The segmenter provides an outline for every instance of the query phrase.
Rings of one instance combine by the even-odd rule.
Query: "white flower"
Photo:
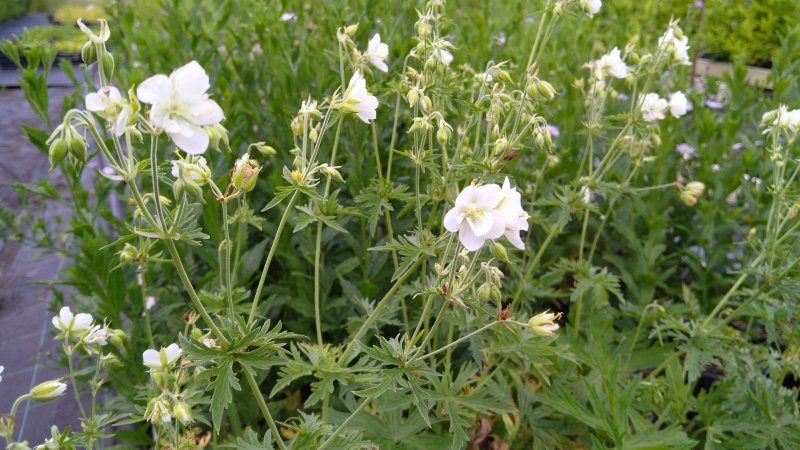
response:
[[[503,198],[502,189],[494,183],[478,187],[471,185],[463,189],[456,199],[454,207],[445,214],[444,225],[449,232],[459,232],[459,238],[461,242],[468,251],[474,251],[479,249],[487,239],[497,239],[506,232],[506,225],[504,216],[497,208]]]
[[[56,316],[51,320],[54,327],[63,332],[75,335],[79,335],[83,332],[91,327],[93,322],[91,314],[81,313],[74,316],[69,307],[65,306],[61,308],[58,316]]]
[[[592,192],[587,186],[583,186],[581,189],[581,202],[587,205],[591,203],[592,197],[593,196]]]
[[[105,86],[95,93],[89,93],[85,99],[86,110],[97,113],[109,120],[110,130],[117,136],[122,135],[133,112],[131,108],[128,104],[122,97],[118,89],[112,86]]]
[[[369,40],[368,47],[364,55],[372,65],[383,72],[388,72],[388,67],[385,62],[387,59],[389,51],[388,45],[381,42],[381,38],[379,33],[377,33]]]
[[[195,155],[204,153],[208,149],[209,138],[203,127],[216,124],[223,120],[224,116],[223,112],[217,103],[209,98],[206,93],[210,86],[208,76],[204,70],[195,60],[174,71],[169,77],[162,74],[154,75],[143,82],[137,89],[137,95],[142,102],[151,104],[150,121],[153,126],[166,132],[178,147],[188,153]]]
[[[655,93],[649,93],[644,95],[640,105],[640,110],[644,120],[650,122],[665,119],[665,114],[669,106],[667,100],[661,98]]]
[[[176,344],[174,343],[165,348],[162,347],[159,351],[152,349],[145,350],[143,353],[143,362],[146,367],[157,369],[171,367],[181,357],[182,349]]]
[[[337,107],[345,113],[355,113],[363,122],[368,123],[376,118],[376,110],[379,104],[377,98],[373,96],[367,91],[366,82],[360,72],[356,71],[352,77],[341,101]]]
[[[621,52],[616,46],[611,52],[601,57],[596,64],[596,69],[598,73],[598,77],[602,79],[606,74],[619,79],[627,77],[629,68],[623,61],[621,57]]]
[[[689,47],[688,38],[681,33],[681,38],[676,37],[675,31],[671,26],[658,41],[660,48],[671,56],[673,63],[680,65],[692,65],[688,54]]]
[[[211,177],[211,172],[204,157],[198,157],[193,162],[191,157],[185,160],[176,160],[172,161],[172,166],[171,173],[173,177],[178,178],[182,175],[185,180],[190,181],[201,186],[208,182]]]
[[[2,374],[4,370],[4,366],[0,366],[0,374]],[[2,376],[0,376],[0,382],[2,382]]]
[[[504,234],[507,239],[518,249],[522,250],[526,247],[520,236],[520,231],[527,231],[529,226],[529,216],[526,211],[522,208],[521,201],[521,194],[515,189],[511,187],[508,177],[506,177],[501,189],[502,200],[498,207],[502,214],[504,219],[506,228]]]
[[[108,335],[108,331],[104,326],[97,325],[88,332],[84,338],[84,341],[89,344],[97,344],[103,346],[107,345]]]
[[[587,13],[591,17],[592,17],[599,12],[602,6],[602,0],[579,0],[579,4],[582,10]]]
[[[678,118],[686,114],[689,109],[691,108],[691,104],[685,95],[680,91],[679,91],[672,94],[669,101],[669,106],[670,112],[674,118]]]
[[[786,115],[788,116],[786,120],[787,120],[787,125],[790,130],[795,133],[800,130],[800,109],[796,109],[789,111]]]
[[[155,306],[156,302],[156,298],[153,296],[147,296],[145,300],[145,308],[148,310],[152,309]]]
[[[439,60],[447,66],[449,66],[452,62],[454,58],[453,54],[445,48],[441,48],[436,50],[436,55]]]
[[[291,21],[295,21],[297,20],[297,16],[295,13],[291,12],[285,12],[280,16],[279,20],[283,22]]]
[[[682,143],[676,146],[676,151],[681,155],[684,160],[688,160],[696,156],[696,149],[690,145],[686,143]]]

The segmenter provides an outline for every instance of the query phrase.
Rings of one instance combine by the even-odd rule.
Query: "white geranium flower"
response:
[[[445,214],[444,225],[449,232],[459,232],[459,238],[461,242],[468,251],[474,251],[479,249],[487,239],[497,239],[506,232],[506,222],[502,213],[497,207],[503,199],[502,189],[494,183],[478,187],[471,185],[463,189],[456,199],[454,207]]]
[[[669,101],[669,110],[673,117],[677,118],[681,117],[686,114],[689,109],[691,108],[691,104],[687,98],[685,94],[679,91],[672,94]]]
[[[97,344],[101,346],[107,345],[108,335],[108,330],[104,326],[96,325],[88,332],[84,338],[84,341],[89,344]]]
[[[518,249],[522,250],[526,247],[520,236],[520,231],[527,231],[529,226],[529,216],[526,211],[522,208],[521,201],[521,194],[515,189],[511,187],[508,177],[506,177],[502,186],[501,191],[503,199],[498,207],[504,218],[506,228],[504,234],[511,244]]]
[[[209,138],[203,127],[217,124],[225,118],[223,112],[217,103],[209,98],[207,92],[210,86],[208,76],[204,70],[195,60],[174,71],[169,77],[162,74],[154,75],[143,82],[137,89],[137,95],[142,102],[151,104],[150,121],[154,127],[164,130],[181,150],[193,155],[202,154],[208,149]]]
[[[296,21],[297,19],[297,15],[293,12],[285,12],[280,16],[279,20],[283,22],[292,21]]]
[[[800,131],[800,109],[794,109],[787,113],[788,118],[787,123],[788,128],[794,133]]]
[[[655,93],[649,93],[643,96],[640,106],[640,110],[645,121],[651,122],[664,119],[669,105],[666,99],[661,98]]]
[[[369,40],[368,47],[364,55],[372,65],[383,72],[388,72],[388,67],[385,62],[388,57],[389,49],[387,44],[381,42],[381,38],[379,33],[377,33]]]
[[[124,98],[123,99],[118,89],[112,86],[105,86],[95,93],[89,93],[85,98],[85,104],[88,111],[97,113],[108,120],[111,132],[118,136],[123,134],[126,126],[133,113],[132,109]]]
[[[346,113],[356,114],[363,122],[368,123],[376,118],[376,110],[379,104],[377,98],[369,93],[366,86],[366,82],[360,72],[356,71],[352,77],[341,101],[338,106],[339,109]]]
[[[619,79],[627,77],[629,68],[623,61],[621,57],[621,52],[616,46],[611,52],[601,57],[596,64],[596,69],[600,78],[603,78],[606,74]]]
[[[4,370],[4,366],[0,366],[0,375],[2,374]],[[0,376],[0,382],[2,382],[2,376]]]
[[[176,344],[174,343],[165,348],[162,347],[159,351],[152,349],[145,350],[143,353],[143,362],[146,367],[155,369],[168,368],[174,365],[176,361],[181,357],[182,349]]]
[[[579,0],[579,5],[584,12],[590,17],[592,17],[599,12],[602,6],[602,0]]]
[[[60,331],[74,335],[79,335],[91,327],[93,322],[91,314],[81,313],[74,316],[69,307],[65,306],[61,308],[58,316],[56,316],[51,320],[54,327]]]
[[[671,56],[673,63],[680,65],[691,65],[691,63],[688,52],[689,48],[688,38],[681,33],[681,38],[676,37],[675,31],[671,26],[658,41],[660,48]]]

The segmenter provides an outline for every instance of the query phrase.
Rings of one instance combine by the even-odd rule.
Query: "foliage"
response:
[[[747,84],[741,63],[722,80],[689,80],[691,68],[673,65],[657,41],[677,17],[693,48],[698,45],[693,12],[655,2],[611,2],[590,20],[577,2],[322,2],[133,0],[110,7],[111,39],[91,41],[102,84],[118,86],[134,117],[119,137],[105,127],[118,109],[87,113],[79,100],[97,89],[90,76],[67,104],[60,125],[47,120],[46,76],[55,59],[52,49],[2,47],[22,69],[23,90],[47,129],[25,128],[31,139],[68,181],[68,196],[46,181],[17,189],[61,201],[73,210],[63,230],[36,218],[36,210],[0,215],[4,232],[73,258],[61,279],[77,291],[65,301],[125,332],[125,338],[98,351],[122,363],[101,365],[97,353],[76,355],[68,372],[76,381],[104,378],[108,396],[80,430],[55,430],[52,441],[90,447],[98,433],[113,433],[124,445],[241,448],[504,448],[798,448],[798,404],[798,159],[796,129],[782,125],[780,104],[800,105],[800,32],[787,32],[773,58],[773,97]],[[227,131],[215,129],[202,185],[176,188],[194,180],[168,170],[178,154],[167,133],[153,138],[151,107],[136,101],[135,87],[155,73],[168,73],[194,59],[211,75],[211,98],[223,108]],[[464,252],[457,234],[446,231],[442,220],[465,185],[502,183],[508,175],[530,217],[522,251],[499,239],[474,252]],[[685,115],[647,123],[637,107],[643,93],[686,92],[695,109]],[[339,104],[354,70],[364,70],[369,91],[380,99],[376,119],[367,126]],[[631,73],[622,79],[599,78],[590,63],[617,46]],[[181,362],[147,370],[140,354],[176,341],[182,349]],[[387,75],[368,65],[362,53],[375,31],[390,47]],[[88,151],[54,159],[53,142],[70,137],[65,125],[77,127]],[[252,190],[243,189],[243,156],[263,162]],[[531,320],[547,309],[561,327],[554,335]],[[114,171],[94,171],[84,163],[98,156]],[[686,159],[675,149],[680,143],[694,146],[697,154]],[[192,414],[192,425],[179,423],[184,404]],[[689,181],[705,183],[704,193],[689,192]],[[155,411],[169,411],[171,422],[161,424]],[[440,50],[454,54],[448,66]],[[94,173],[91,187],[79,182]]]

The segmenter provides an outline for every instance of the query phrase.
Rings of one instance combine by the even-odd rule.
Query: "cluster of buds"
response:
[[[173,416],[179,420],[185,426],[193,423],[193,417],[191,411],[191,407],[185,402],[181,400],[173,398],[168,394],[164,393],[157,397],[151,399],[147,406],[144,415],[145,420],[154,424],[159,423],[170,423]]]
[[[106,79],[110,79],[114,71],[115,65],[113,56],[107,50],[105,44],[110,37],[110,30],[107,22],[104,18],[99,20],[100,26],[99,34],[95,34],[83,23],[81,19],[78,19],[77,24],[80,29],[89,39],[83,46],[81,50],[81,56],[84,63],[87,67],[96,62],[97,62],[101,73],[105,75]]]
[[[528,81],[527,94],[532,98],[547,101],[554,99],[557,93],[553,86],[548,82],[539,78],[538,75],[538,68],[533,67],[528,75]]]
[[[167,423],[171,421],[173,416],[186,426],[193,421],[190,406],[183,400],[180,392],[181,388],[189,379],[179,362],[182,354],[182,349],[175,343],[159,350],[149,349],[143,353],[143,363],[149,370],[150,377],[162,394],[150,400],[144,414],[145,419],[152,423]]]
[[[48,152],[51,165],[50,172],[67,157],[74,163],[79,164],[85,163],[86,159],[86,151],[87,145],[85,139],[70,122],[65,122],[56,128],[46,142],[49,146]]]
[[[261,171],[262,167],[257,161],[250,159],[250,155],[246,153],[239,159],[235,162],[231,178],[231,182],[236,189],[243,192],[249,192],[253,190],[256,184],[259,172]]]
[[[688,183],[684,186],[679,186],[680,193],[679,195],[680,199],[686,206],[693,207],[697,202],[699,197],[703,194],[705,189],[705,185],[701,182],[697,181],[693,181]]]
[[[485,262],[481,264],[481,271],[485,279],[484,283],[479,286],[476,292],[478,300],[483,304],[490,299],[496,303],[500,308],[502,299],[501,290],[501,281],[503,274],[499,269]],[[499,242],[493,242],[491,246],[492,254],[498,259],[502,261],[508,261],[507,253],[504,247]]]
[[[201,156],[193,156],[189,155],[184,159],[173,160],[171,175],[177,179],[173,184],[173,191],[176,200],[179,200],[186,194],[201,201],[203,200],[202,186],[208,183],[211,179],[211,171],[205,158]]]
[[[430,98],[426,95],[423,89],[417,86],[412,86],[408,91],[406,95],[406,99],[408,103],[411,108],[419,107],[421,111],[425,112],[429,112],[432,108],[432,102]]]

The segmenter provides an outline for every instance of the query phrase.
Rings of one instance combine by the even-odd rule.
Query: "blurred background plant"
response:
[[[509,252],[518,265],[546,247],[535,277],[524,279],[513,264],[505,265],[504,303],[519,290],[524,312],[552,309],[570,317],[564,335],[542,348],[504,341],[482,350],[480,339],[454,357],[453,365],[480,363],[493,374],[479,382],[509,399],[516,412],[468,416],[477,430],[472,438],[505,440],[514,448],[608,448],[625,441],[626,448],[798,448],[798,402],[797,268],[784,267],[776,290],[761,287],[766,274],[754,269],[738,306],[723,311],[739,315],[713,329],[703,326],[760,247],[749,233],[766,229],[773,198],[768,187],[775,179],[759,124],[763,113],[783,103],[800,107],[800,31],[796,3],[790,0],[679,2],[610,1],[592,21],[570,13],[554,29],[539,59],[541,73],[560,95],[539,112],[552,126],[552,155],[529,147],[507,163],[533,215],[527,253]],[[360,23],[353,39],[361,44],[377,31],[390,46],[390,72],[401,72],[404,56],[415,44],[410,35],[422,2],[209,0],[121,0],[103,5],[113,29],[109,47],[117,59],[116,80],[126,87],[195,59],[211,74],[214,98],[225,112],[231,151],[212,154],[213,177],[222,179],[249,142],[265,141],[276,150],[250,197],[268,201],[283,183],[280,167],[291,164],[295,138],[289,125],[301,99],[334,91],[340,83],[337,54],[330,38],[340,25]],[[551,243],[548,227],[560,217],[551,200],[578,174],[587,140],[582,66],[616,46],[638,49],[655,44],[672,17],[679,19],[695,52],[733,58],[734,70],[723,78],[691,80],[689,68],[658,80],[666,89],[687,92],[695,109],[683,119],[658,123],[660,140],[648,150],[653,161],[630,181],[635,186],[667,185],[679,179],[704,181],[707,191],[694,208],[685,207],[673,188],[639,194],[603,185],[596,204],[605,212],[586,223],[593,250],[588,267],[577,263],[583,225],[576,215]],[[149,295],[157,299],[152,325],[155,342],[171,343],[186,326],[182,318],[188,305],[171,264],[158,264],[161,248],[147,248],[120,267],[118,235],[127,233],[124,218],[111,212],[115,197],[127,198],[114,181],[98,176],[87,191],[73,172],[70,194],[57,193],[46,179],[36,186],[20,186],[21,192],[38,192],[74,206],[67,234],[54,238],[41,222],[33,234],[21,217],[6,211],[2,224],[9,236],[32,239],[73,259],[62,280],[76,287],[75,309],[106,318],[131,336],[130,351],[117,354],[124,364],[108,369],[115,395],[105,406],[116,413],[129,413],[143,394],[135,386],[145,381],[139,356],[148,345],[142,319],[146,296],[135,280],[140,260]],[[369,300],[391,283],[390,255],[366,251],[386,238],[369,230],[366,218],[352,212],[336,215],[349,234],[326,229],[323,332],[334,343],[346,338],[370,308]],[[465,74],[484,71],[487,61],[508,61],[517,74],[529,53],[544,10],[544,2],[468,0],[448,3],[444,36],[455,46],[452,67]],[[262,311],[293,332],[314,337],[313,284],[314,229],[293,218],[294,235],[279,244]],[[341,144],[347,182],[337,193],[337,202],[355,209],[363,207],[375,172],[369,128],[347,120]],[[279,211],[247,228],[239,271],[246,290],[254,287],[262,259],[275,233]],[[357,423],[368,439],[386,438],[386,448],[408,448],[390,439],[418,434],[439,446],[448,426],[442,415],[431,434],[420,416],[402,417],[387,407],[389,420],[411,422],[405,431],[367,421]],[[218,305],[218,252],[205,248],[186,248],[183,254],[204,300]],[[389,151],[397,85],[380,81],[372,88],[381,99],[378,115],[380,148]],[[281,421],[296,414],[311,393],[307,383],[295,382],[269,404]],[[217,204],[209,196],[200,224],[216,243],[224,235]],[[771,65],[772,93],[745,82],[745,63],[766,65]],[[606,105],[609,120],[625,117],[630,86],[621,81]],[[259,407],[247,392],[233,392],[237,406],[229,421],[256,415]],[[146,426],[118,432],[117,438],[140,445],[151,441]],[[434,93],[454,103],[465,102],[460,85],[438,84]],[[397,156],[397,182],[411,184],[412,162]],[[381,327],[399,331],[402,313],[397,307],[387,313]],[[414,214],[401,214],[394,231],[398,236],[414,227]],[[53,125],[46,130],[25,130],[42,152]],[[413,116],[404,105],[399,116],[399,130],[408,130]],[[398,212],[408,207],[406,193],[387,200]],[[409,137],[401,132],[393,149],[412,148]],[[227,438],[253,444],[253,434],[241,431]],[[31,84],[32,103],[43,102],[40,85]],[[28,57],[28,78],[36,77],[38,61]],[[696,152],[688,159],[675,149],[689,144]],[[425,194],[430,202],[438,194],[432,182]],[[262,383],[269,387],[279,379],[273,372]],[[444,103],[436,107],[452,112],[458,109]],[[793,261],[791,248],[785,254],[787,265]],[[598,138],[601,153],[609,143]],[[286,436],[302,432],[289,427]],[[796,164],[797,146],[790,153]],[[796,189],[788,199],[797,202]]]

